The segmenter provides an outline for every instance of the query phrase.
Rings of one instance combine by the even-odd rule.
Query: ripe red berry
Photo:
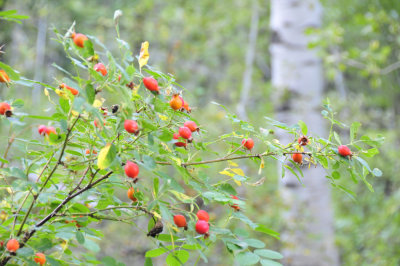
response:
[[[143,83],[146,88],[151,91],[158,92],[159,90],[158,84],[157,80],[152,77],[147,77],[143,78]]]
[[[345,145],[341,145],[338,147],[338,151],[339,155],[343,156],[344,157],[348,157],[346,156],[352,155],[352,153],[350,149]]]
[[[179,130],[179,134],[182,138],[187,139],[191,139],[192,133],[191,133],[192,131],[187,127],[180,127]]]
[[[19,248],[20,246],[18,240],[14,239],[10,239],[7,243],[6,248],[11,252],[16,252]]]
[[[4,83],[5,81],[5,83],[10,82],[10,79],[6,72],[4,70],[0,70],[0,82]]]
[[[174,95],[173,95],[169,103],[172,109],[177,110],[181,109],[184,103],[181,97],[177,94],[176,94]]]
[[[199,210],[196,215],[199,220],[203,220],[207,222],[209,221],[209,216],[208,212],[207,212],[203,210]]]
[[[186,147],[187,143],[186,145],[186,140],[183,142],[180,141],[175,143],[176,146],[181,147]],[[174,133],[173,135],[173,139],[177,140],[181,138],[180,137],[179,133]]]
[[[245,139],[242,140],[242,145],[249,150],[251,150],[254,146],[254,140],[253,142],[252,138],[248,138],[247,140]]]
[[[207,234],[209,230],[209,225],[207,221],[202,220],[198,220],[195,226],[196,232],[200,234]]]
[[[56,129],[53,127],[46,127],[45,130],[45,134],[48,135],[53,134],[57,134]]]
[[[187,229],[187,225],[186,218],[182,215],[175,215],[173,218],[175,224],[179,227],[184,227],[186,231]]]
[[[35,256],[34,261],[39,264],[42,265],[44,265],[46,262],[46,258],[44,254],[39,252],[35,254]]]
[[[9,104],[5,102],[1,102],[0,105],[0,115],[5,115],[6,112],[10,110],[11,110],[11,106]]]
[[[237,211],[241,210],[239,209],[241,208],[237,205],[239,204],[234,204],[229,206],[231,206],[231,207]],[[234,195],[231,195],[231,198],[237,200],[238,200],[238,197]]]
[[[101,63],[97,63],[94,67],[94,70],[101,73],[103,76],[107,75],[107,70],[105,66],[103,66],[105,65]]]
[[[44,125],[40,125],[38,128],[38,133],[41,135],[45,135],[46,131],[46,128],[48,128]]]
[[[79,91],[69,86],[64,83],[63,83],[59,85],[60,88],[64,88],[68,90],[74,95],[78,95],[79,93]]]
[[[133,195],[140,190],[138,190],[135,192],[135,189],[132,187],[130,187],[127,192],[127,194],[128,198],[132,200],[134,202],[138,201],[137,200],[137,198]]]
[[[295,161],[297,163],[301,164],[302,162],[302,154],[300,153],[296,153],[292,154],[292,158],[294,162]]]
[[[138,133],[138,129],[139,130],[137,122],[133,120],[125,120],[124,122],[124,126],[125,130],[129,133],[133,133],[134,134]]]
[[[198,130],[198,128],[195,122],[193,121],[187,121],[184,123],[184,127],[186,127],[190,129],[192,133],[193,132],[195,131]]]
[[[134,179],[138,176],[139,172],[139,168],[137,164],[133,162],[129,161],[127,161],[125,167],[124,166],[125,174],[129,177]]]
[[[83,34],[80,33],[72,35],[73,37],[73,42],[79,47],[83,48],[84,47],[84,43],[87,39],[88,40],[87,36]]]

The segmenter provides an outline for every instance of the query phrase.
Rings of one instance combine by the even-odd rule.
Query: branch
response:
[[[25,215],[23,221],[20,226],[17,236],[18,236],[22,233],[23,227],[36,201],[40,194],[44,189],[47,184],[57,169],[58,165],[62,163],[62,158],[64,154],[65,149],[67,145],[69,137],[73,129],[80,117],[80,115],[78,115],[77,119],[73,122],[72,126],[68,129],[62,148],[56,164],[55,165],[47,178],[41,187],[38,193],[39,194],[34,195],[34,197],[31,204],[28,209],[28,211]]]
[[[83,188],[72,194],[71,194],[60,203],[53,211],[34,226],[34,229],[25,233],[24,237],[20,243],[20,248],[24,247],[27,241],[34,235],[38,228],[42,226],[51,219],[70,201],[79,195],[88,190],[92,188],[96,185],[105,180],[113,173],[113,171],[109,171],[109,172],[94,182],[88,184]],[[6,265],[7,263],[11,258],[11,257],[17,255],[14,253],[9,253],[11,254],[7,256],[0,260],[0,266]]]
[[[281,155],[278,153],[270,152],[266,152],[266,153],[251,155],[245,155],[233,157],[225,157],[211,160],[207,160],[198,162],[193,162],[183,163],[180,165],[184,167],[188,166],[193,165],[198,165],[214,163],[218,162],[234,160],[252,158],[259,158],[268,156]],[[281,154],[283,155],[294,154],[300,154],[312,156],[312,152],[300,152],[297,151],[293,152],[286,152]],[[163,165],[172,165],[172,163],[168,162],[157,161],[156,164]]]

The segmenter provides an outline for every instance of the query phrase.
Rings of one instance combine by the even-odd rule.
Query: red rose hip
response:
[[[133,162],[129,161],[127,161],[125,167],[124,166],[125,174],[129,177],[134,179],[138,176],[139,172],[139,168],[137,164]]]
[[[254,146],[254,140],[253,142],[252,138],[247,138],[249,139],[243,139],[242,141],[242,145],[249,150],[251,150]]]
[[[182,138],[186,139],[190,139],[192,135],[192,131],[187,127],[180,127],[179,130],[179,134]]]
[[[346,156],[352,155],[352,153],[350,149],[345,145],[341,145],[338,147],[338,151],[339,155],[343,156],[344,157],[348,157]]]
[[[207,234],[209,230],[209,226],[208,222],[207,222],[203,220],[198,220],[195,226],[196,232],[200,234]]]
[[[208,212],[207,212],[203,210],[199,210],[196,215],[199,220],[202,220],[208,222],[209,220],[209,216]]]
[[[94,66],[94,70],[101,73],[103,76],[107,75],[108,72],[107,71],[106,67],[103,65],[105,64],[99,63]]]
[[[187,229],[187,225],[186,218],[182,215],[175,215],[173,218],[175,225],[179,227],[183,227],[186,231]]]
[[[11,106],[7,103],[6,102],[2,102],[1,104],[0,102],[0,115],[5,115],[6,112],[10,110],[11,110]]]
[[[301,164],[302,162],[302,154],[300,153],[294,153],[292,156],[293,161],[295,161],[297,163]]]
[[[187,121],[184,123],[184,127],[186,127],[190,129],[192,133],[193,132],[195,131],[198,130],[198,128],[195,122],[191,121]]]
[[[10,239],[7,243],[6,248],[11,252],[16,252],[19,248],[20,246],[18,240],[14,239]]]
[[[48,128],[44,125],[40,125],[38,128],[38,133],[41,135],[45,135],[46,131],[46,128]]]
[[[175,146],[180,147],[186,147],[187,143],[186,145],[186,141],[184,142],[179,141],[175,143]],[[173,139],[178,140],[180,139],[180,137],[179,133],[174,133],[173,135]]]
[[[151,91],[158,92],[159,90],[158,84],[157,80],[156,80],[152,77],[146,77],[144,78],[143,79],[143,83],[146,88]]]
[[[39,264],[42,265],[44,265],[46,262],[46,258],[44,254],[39,252],[35,254],[35,256],[34,261]]]
[[[234,204],[229,206],[231,206],[231,207],[237,211],[241,210],[239,209],[241,208],[237,205],[239,204]],[[231,198],[237,200],[238,200],[238,197],[234,195],[231,195]]]
[[[125,120],[124,125],[125,130],[129,133],[133,133],[134,134],[138,133],[138,129],[139,130],[137,122],[133,120]]]

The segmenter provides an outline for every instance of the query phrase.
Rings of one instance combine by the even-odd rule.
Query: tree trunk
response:
[[[243,76],[242,87],[241,94],[239,102],[237,106],[237,112],[241,120],[247,120],[246,106],[248,102],[249,95],[252,84],[252,80],[253,68],[255,56],[256,48],[258,33],[259,15],[259,11],[258,0],[253,0],[252,7],[251,25],[250,28],[248,43],[246,51],[245,64],[245,70]]]
[[[311,36],[304,35],[304,30],[310,27],[319,27],[321,23],[322,8],[318,0],[271,0],[271,26],[272,32],[270,49],[272,58],[272,84],[277,92],[273,95],[276,106],[277,119],[290,125],[297,123],[300,119],[306,122],[310,131],[317,135],[324,136],[326,132],[320,109],[322,103],[323,83],[322,65],[315,51],[306,48]],[[329,265],[338,265],[338,254],[334,244],[334,237],[333,214],[331,203],[330,187],[325,177],[324,170],[320,167],[308,169],[304,167],[303,187],[295,176],[287,172],[281,183],[281,189],[282,199],[289,209],[285,211],[284,218],[286,227],[282,235],[283,246],[282,251],[285,257],[284,265],[320,266]],[[293,137],[281,134],[280,139],[282,143],[293,142]]]

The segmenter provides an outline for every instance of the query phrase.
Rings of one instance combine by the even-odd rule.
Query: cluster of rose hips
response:
[[[343,157],[350,157],[351,159],[352,154],[351,150],[345,145],[341,145],[339,146],[338,147],[338,154]],[[293,154],[292,155],[292,160],[295,162],[299,164],[303,164],[302,163],[303,156],[302,153],[295,153]],[[309,140],[307,136],[302,136],[298,138],[298,143],[300,146],[304,146],[308,145],[310,141]]]
[[[73,32],[70,37],[71,37],[75,45],[83,49],[85,41],[89,40],[87,39],[89,38],[85,35],[80,33],[77,33]],[[108,72],[105,66],[101,63],[97,63],[94,67],[94,70],[101,73],[104,76],[106,76]]]
[[[209,213],[204,210],[199,210],[196,215],[198,219],[196,223],[195,228],[196,232],[199,234],[205,235],[205,238],[207,238],[209,234],[209,228],[210,226],[208,222],[209,222]],[[187,222],[185,216],[178,214],[180,215],[176,215],[173,217],[175,225],[178,227],[184,228],[185,230],[189,229],[187,227]]]
[[[183,99],[179,94],[174,94],[171,99],[169,103],[172,109],[177,110],[183,111],[185,110],[189,113],[191,112],[191,108],[189,106],[188,102]],[[155,94],[159,94],[159,88],[157,80],[152,77],[144,77],[142,81],[146,89],[150,91]]]
[[[11,239],[7,242],[6,247],[6,249],[11,253],[15,253],[20,247],[20,245],[17,239]],[[46,262],[46,258],[45,254],[39,252],[35,254],[34,259],[35,262],[40,265],[44,265]],[[3,248],[4,242],[2,241],[0,241],[0,248]]]
[[[187,142],[191,143],[193,141],[192,132],[196,132],[195,131],[199,132],[200,129],[194,121],[186,121],[183,126],[179,128],[178,133],[174,133],[173,135],[173,139],[176,140],[183,140],[175,142],[175,146],[180,147],[185,147],[187,146]]]

